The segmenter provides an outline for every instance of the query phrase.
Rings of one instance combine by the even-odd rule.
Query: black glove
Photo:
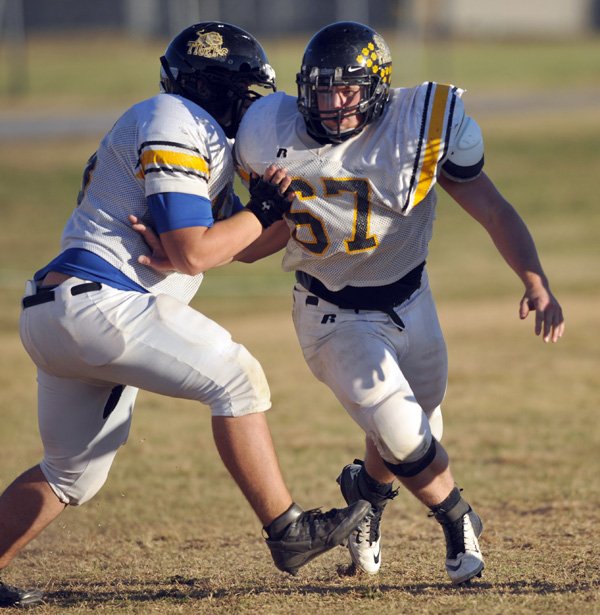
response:
[[[250,179],[249,190],[251,198],[245,207],[254,214],[265,229],[274,223],[282,219],[283,215],[287,213],[291,206],[291,199],[287,199],[294,191],[289,187],[282,196],[278,186],[264,180],[260,177],[252,175]]]

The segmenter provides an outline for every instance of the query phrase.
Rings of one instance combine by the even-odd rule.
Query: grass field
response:
[[[458,45],[430,50],[422,65],[433,70],[414,81],[432,78],[464,85],[474,97],[539,97],[540,109],[492,113],[483,106],[480,121],[486,136],[486,168],[499,187],[521,212],[536,239],[545,267],[566,314],[566,335],[558,345],[545,345],[533,336],[533,323],[516,317],[521,285],[501,260],[482,230],[447,199],[442,198],[428,267],[450,353],[450,382],[445,407],[445,444],[452,457],[456,478],[487,523],[481,544],[487,560],[484,577],[465,589],[451,588],[443,570],[444,552],[442,534],[423,508],[403,493],[388,507],[383,524],[383,567],[377,578],[345,575],[348,555],[341,547],[310,564],[294,579],[277,572],[261,539],[260,526],[218,459],[211,437],[208,411],[193,404],[141,393],[129,443],[119,454],[105,489],[84,508],[67,510],[2,576],[8,583],[44,586],[49,598],[43,613],[309,613],[481,613],[497,615],[540,613],[600,614],[600,431],[597,418],[600,333],[600,211],[597,194],[600,105],[581,104],[582,96],[600,92],[600,43],[595,40],[568,44]],[[255,266],[234,265],[210,273],[193,305],[224,325],[260,359],[271,382],[274,406],[269,416],[283,471],[295,498],[306,507],[342,505],[334,478],[343,465],[362,453],[362,436],[326,388],[312,379],[298,349],[290,318],[289,276],[281,272],[277,256]],[[96,146],[96,138],[13,141],[0,147],[0,344],[0,488],[39,459],[41,452],[35,425],[35,372],[18,339],[19,299],[24,279],[56,253],[61,227],[73,206],[84,162]],[[37,114],[74,114],[120,108],[154,92],[159,46],[93,39],[85,42],[34,41],[30,50],[30,92],[20,99],[8,97],[0,71],[0,122]],[[290,90],[302,43],[265,42],[285,89]],[[543,105],[567,90],[573,101],[567,108]],[[396,60],[396,84],[413,69]]]

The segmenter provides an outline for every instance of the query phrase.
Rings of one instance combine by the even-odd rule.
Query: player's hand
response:
[[[255,174],[251,174],[249,184],[250,200],[246,206],[258,219],[264,229],[280,219],[288,212],[296,194],[291,188],[291,180],[285,169],[278,168],[274,165],[270,165],[263,174],[262,178]]]
[[[546,287],[539,285],[539,287],[527,289],[520,303],[519,315],[521,319],[525,319],[531,311],[535,311],[535,334],[539,336],[541,334],[544,342],[557,342],[563,334],[564,330],[564,319],[561,306],[553,295]]]
[[[294,191],[290,190],[289,191],[292,181],[286,170],[278,167],[272,164],[267,167],[264,172],[262,178],[265,182],[268,182],[278,187],[279,193],[291,202],[292,202],[295,195]],[[253,174],[254,177],[259,177],[254,174]]]
[[[151,251],[151,255],[141,255],[137,258],[139,263],[160,272],[169,272],[175,270],[163,247],[159,236],[154,232],[152,228],[144,224],[133,214],[128,216],[132,228],[141,235]]]

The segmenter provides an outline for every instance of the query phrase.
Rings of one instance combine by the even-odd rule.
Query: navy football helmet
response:
[[[319,142],[340,143],[357,134],[381,115],[388,99],[392,68],[391,54],[383,37],[368,26],[354,22],[338,22],[323,28],[312,37],[305,50],[300,71],[296,78],[298,89],[298,108],[305,121],[308,133]],[[358,104],[343,109],[320,111],[317,102],[317,89],[360,85],[361,96]],[[344,132],[340,126],[342,119],[359,113],[362,118],[358,126]],[[337,131],[325,126],[322,120],[337,120]]]
[[[161,87],[166,92],[180,95],[200,105],[214,117],[230,138],[234,138],[243,113],[250,103],[263,94],[248,88],[255,85],[275,92],[275,74],[260,43],[251,34],[236,26],[220,22],[201,22],[186,28],[172,40],[161,58]]]

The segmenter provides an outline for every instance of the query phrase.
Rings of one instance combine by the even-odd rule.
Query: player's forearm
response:
[[[290,236],[289,228],[283,220],[274,224],[263,232],[259,238],[235,256],[233,260],[246,263],[252,263],[271,255],[279,251],[285,247]]]
[[[462,208],[485,228],[503,258],[528,288],[539,283],[548,284],[540,262],[534,241],[526,225],[518,213],[501,194],[486,174],[482,173],[479,177],[469,182],[458,183],[440,176],[439,183]]]
[[[507,263],[519,277],[527,289],[541,283],[546,287],[548,283],[542,267],[534,241],[526,225],[519,215],[512,207],[504,207],[493,216],[490,224],[486,228],[499,252]]]
[[[185,236],[176,239],[162,235],[163,243],[171,261],[178,272],[190,275],[194,275],[225,264],[231,261],[233,257],[259,237],[262,231],[262,226],[254,215],[250,212],[242,211],[228,219],[217,222],[210,228],[186,229]]]

